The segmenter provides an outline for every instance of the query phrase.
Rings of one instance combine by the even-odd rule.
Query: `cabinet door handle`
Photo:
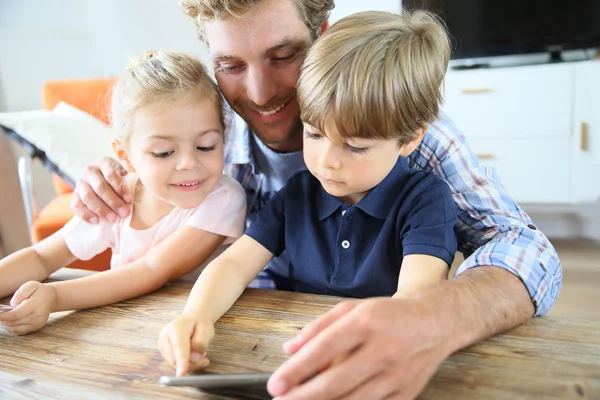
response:
[[[585,122],[581,122],[580,127],[580,150],[583,151],[589,151],[589,127],[587,123]]]
[[[494,157],[494,155],[490,153],[475,153],[476,157],[480,159],[493,159]]]
[[[488,93],[492,92],[492,89],[490,88],[471,88],[467,89],[462,89],[461,92],[465,94],[473,94],[484,93]]]

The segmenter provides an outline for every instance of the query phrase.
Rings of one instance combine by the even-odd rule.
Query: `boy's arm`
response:
[[[201,316],[214,324],[236,301],[250,282],[256,277],[272,258],[273,254],[258,242],[249,236],[244,235],[218,257],[212,261],[198,279],[191,292],[183,312],[184,315]]]
[[[57,232],[49,237],[34,245],[18,251],[0,260],[0,299],[15,292],[20,286],[29,281],[42,281],[55,271],[73,262],[76,258],[69,250],[61,233]]]
[[[115,303],[149,293],[161,287],[169,281],[180,277],[202,264],[224,240],[224,237],[195,228],[184,226],[178,229],[149,251],[143,258],[118,268],[83,278],[50,284],[56,291],[56,304],[53,311],[60,311],[95,307]]]
[[[404,298],[409,297],[413,294],[424,289],[435,285],[447,279],[449,268],[447,263],[443,260],[439,258],[427,255],[413,254],[404,257],[403,259],[398,282],[398,289],[393,298]]]

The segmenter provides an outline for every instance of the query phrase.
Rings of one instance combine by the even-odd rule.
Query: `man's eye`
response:
[[[277,62],[283,62],[288,61],[294,58],[295,56],[295,54],[293,54],[283,57],[274,57],[273,60]]]
[[[202,152],[207,152],[214,151],[216,149],[216,145],[212,145],[214,146],[206,147],[200,147],[202,146],[197,147],[197,151],[198,150]]]
[[[164,152],[152,153],[154,157],[161,158],[166,158],[173,154],[175,152],[171,151],[167,151],[169,152]]]
[[[305,136],[309,139],[319,139],[323,136],[322,135],[314,133],[308,132],[310,131],[305,130]]]
[[[351,152],[355,154],[363,154],[367,153],[369,149],[368,147],[364,148],[355,147],[350,145],[346,144],[346,148]]]
[[[226,64],[222,64],[218,66],[217,70],[220,72],[231,73],[238,72],[241,68],[241,66],[237,65]]]

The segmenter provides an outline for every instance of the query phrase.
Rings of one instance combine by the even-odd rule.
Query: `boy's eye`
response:
[[[363,154],[367,153],[369,149],[368,147],[362,148],[352,146],[348,144],[346,144],[346,148],[351,152],[355,154]]]
[[[164,152],[152,153],[154,157],[161,158],[166,158],[173,154],[175,152],[171,151],[167,151],[169,152]]]
[[[216,145],[215,145],[208,147],[204,147],[198,146],[197,149],[198,150],[202,152],[208,152],[212,151],[216,149]]]
[[[305,130],[305,136],[309,139],[318,139],[322,138],[322,135],[314,133],[308,132],[310,131]]]

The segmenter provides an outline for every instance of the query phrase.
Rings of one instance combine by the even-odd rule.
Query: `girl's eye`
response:
[[[169,152],[152,153],[154,157],[161,158],[166,158],[173,154],[175,152],[171,151],[167,151]]]
[[[310,131],[305,130],[305,136],[309,139],[318,139],[322,138],[322,135],[309,132]]]
[[[364,154],[368,152],[369,148],[360,148],[356,147],[346,144],[347,149],[351,152],[355,154]]]
[[[216,145],[212,145],[214,146],[206,147],[197,147],[197,151],[198,150],[202,152],[208,152],[212,151],[216,149]]]

